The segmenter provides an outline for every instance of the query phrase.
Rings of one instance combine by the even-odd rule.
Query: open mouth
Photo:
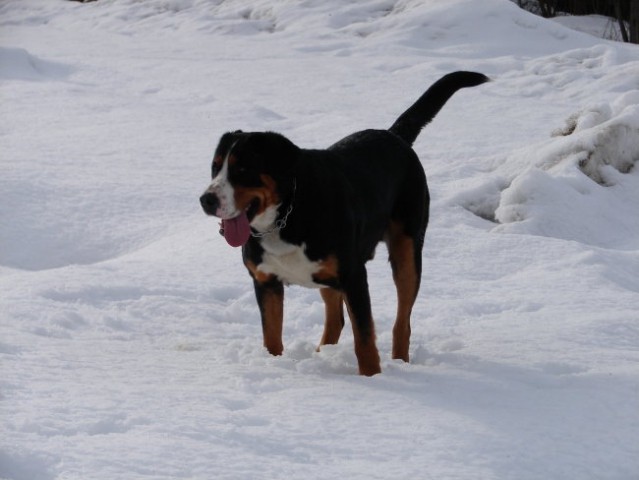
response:
[[[259,199],[252,200],[248,207],[237,215],[231,218],[221,220],[221,224],[222,232],[227,243],[233,247],[237,247],[245,245],[249,238],[251,233],[250,227],[250,223],[257,213],[260,205]]]

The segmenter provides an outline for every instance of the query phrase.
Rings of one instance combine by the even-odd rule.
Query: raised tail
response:
[[[461,88],[476,86],[491,80],[481,73],[462,71],[457,71],[444,76],[436,82],[409,108],[394,122],[389,131],[397,135],[410,145],[412,145],[421,131],[435,116],[453,94]]]

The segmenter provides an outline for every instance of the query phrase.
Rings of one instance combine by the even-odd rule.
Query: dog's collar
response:
[[[262,232],[251,232],[251,236],[258,238],[262,238],[273,233],[278,232],[286,226],[288,219],[289,215],[292,213],[294,205],[296,190],[296,178],[293,181],[293,191],[291,201],[289,206],[286,212],[283,217],[275,221],[274,226],[270,229],[266,231]]]

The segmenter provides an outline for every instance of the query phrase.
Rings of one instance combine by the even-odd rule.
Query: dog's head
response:
[[[293,171],[299,155],[299,148],[283,136],[272,132],[249,133],[238,131],[226,133],[222,136],[215,152],[212,164],[212,182],[199,200],[206,214],[221,217],[226,240],[233,246],[243,245],[248,239],[251,225],[260,230],[266,230],[273,224],[277,216],[277,208],[290,193],[293,185]]]

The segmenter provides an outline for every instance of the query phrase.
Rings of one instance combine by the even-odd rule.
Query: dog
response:
[[[397,316],[393,327],[392,358],[409,362],[410,316],[420,287],[422,264],[422,249],[429,216],[429,193],[423,168],[412,146],[418,135],[457,90],[482,84],[490,80],[481,73],[458,71],[444,76],[436,82],[386,130],[363,130],[350,135],[324,150],[302,149],[279,133],[230,131],[221,137],[212,161],[212,181],[200,199],[204,213],[221,219],[221,233],[232,247],[242,247],[243,262],[252,278],[261,317],[264,347],[273,355],[282,355],[284,285],[292,284],[319,289],[325,305],[325,323],[320,346],[337,343],[344,325],[344,304],[352,324],[358,368],[361,375],[371,376],[381,372],[365,265],[373,257],[378,242],[386,242],[397,295]]]

